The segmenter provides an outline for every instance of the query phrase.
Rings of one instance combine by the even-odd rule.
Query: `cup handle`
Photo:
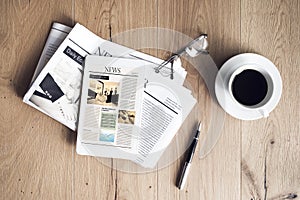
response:
[[[260,111],[259,109],[259,113],[265,118],[269,116],[269,113],[266,111],[261,109]]]

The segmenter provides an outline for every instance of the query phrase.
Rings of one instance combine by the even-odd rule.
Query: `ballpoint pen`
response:
[[[192,144],[191,144],[189,153],[182,170],[180,174],[180,178],[178,182],[177,186],[180,190],[183,189],[184,186],[187,179],[188,174],[190,169],[191,164],[195,151],[198,141],[200,133],[201,127],[201,122],[200,122],[197,129],[196,133],[193,139]]]

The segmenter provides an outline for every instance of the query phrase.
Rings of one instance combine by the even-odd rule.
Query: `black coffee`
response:
[[[267,82],[264,76],[259,72],[255,70],[249,69],[243,71],[234,78],[232,85],[232,92],[235,99],[240,103],[247,106],[252,106],[257,104],[261,102],[266,96],[268,88]]]

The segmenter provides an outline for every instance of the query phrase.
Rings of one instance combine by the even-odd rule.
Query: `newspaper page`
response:
[[[128,159],[132,160],[136,158],[136,149],[138,141],[139,128],[138,124],[141,117],[141,105],[142,89],[144,78],[144,70],[147,62],[139,60],[128,59],[99,56],[87,56],[85,63],[79,118],[78,135],[77,143],[81,143],[87,152],[87,154],[96,156]],[[96,151],[88,147],[91,145],[97,145]],[[76,153],[82,154],[81,150]]]
[[[196,99],[191,95],[191,91],[182,86],[176,85],[172,80],[164,78],[158,74],[153,72],[154,71],[146,67],[146,82],[143,93],[142,106],[140,137],[137,149],[138,153],[138,156],[135,162],[147,168],[153,168],[161,157],[163,153],[174,137],[181,125],[185,120],[196,103]]]

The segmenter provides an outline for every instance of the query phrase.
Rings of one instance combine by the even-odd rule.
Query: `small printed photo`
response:
[[[99,141],[104,142],[114,142],[114,138],[115,138],[114,134],[110,133],[105,134],[107,133],[100,133],[99,140]]]
[[[118,117],[118,123],[129,124],[134,124],[135,118],[135,111],[121,110],[119,110]]]
[[[118,106],[119,92],[119,82],[104,82],[100,80],[96,79],[90,79],[89,83],[88,92],[87,103],[90,104],[98,105],[109,106],[115,107]]]
[[[55,80],[53,75],[48,72],[39,85],[40,89],[39,90],[35,90],[29,100],[31,102],[42,110],[49,114],[49,115],[54,116],[62,120],[65,120],[71,122],[76,122],[77,118],[77,112],[78,108],[75,100],[74,99],[75,95],[69,95],[70,90],[62,90],[62,89]],[[77,94],[75,98],[78,98]],[[71,94],[75,94],[74,92]]]

